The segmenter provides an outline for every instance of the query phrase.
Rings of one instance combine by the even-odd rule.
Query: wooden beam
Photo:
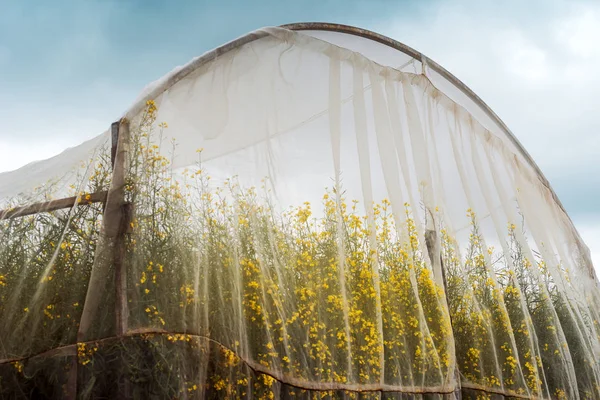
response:
[[[126,249],[125,241],[130,221],[132,205],[125,202],[125,184],[129,153],[129,122],[124,119],[112,125],[113,133],[116,125],[118,133],[116,137],[117,143],[113,143],[113,149],[116,148],[115,157],[113,163],[113,172],[112,187],[109,199],[106,206],[105,217],[105,232],[113,244],[113,262],[115,273],[115,285],[116,307],[115,311],[117,336],[122,336],[127,330],[128,309],[127,304],[127,271],[124,262]]]
[[[116,336],[121,337],[125,336],[128,330],[128,320],[129,316],[127,286],[126,241],[133,212],[133,204],[125,202],[125,189],[129,159],[130,133],[128,120],[124,119],[112,125],[114,154],[112,188],[109,200],[106,205],[105,218],[105,232],[112,243],[115,292],[115,318]],[[116,383],[119,388],[118,400],[131,398],[131,387],[127,376],[121,376]]]
[[[46,212],[50,212],[71,207],[101,202],[106,202],[108,191],[101,191],[85,195],[84,195],[79,198],[76,196],[38,203],[27,206],[12,208],[14,209],[0,210],[0,220],[21,217]]]

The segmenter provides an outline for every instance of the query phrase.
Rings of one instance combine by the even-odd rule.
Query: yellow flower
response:
[[[21,373],[23,372],[23,368],[24,366],[22,362],[18,361],[11,363],[19,373]]]

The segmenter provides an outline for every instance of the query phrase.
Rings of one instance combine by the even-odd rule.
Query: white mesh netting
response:
[[[538,169],[502,125],[442,74],[411,56],[374,41],[342,33],[267,28],[196,60],[147,88],[122,121],[114,171],[111,167],[109,132],[53,158],[0,176],[0,235],[0,394],[9,398],[250,398],[326,397],[337,398],[600,398],[600,292],[587,250]],[[73,207],[49,212],[27,213],[15,207],[73,195]]]

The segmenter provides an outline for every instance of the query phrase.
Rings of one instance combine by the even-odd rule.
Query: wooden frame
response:
[[[110,191],[100,191],[83,195],[58,199],[0,211],[0,220],[13,219],[30,215],[98,203],[104,203],[104,232],[113,251],[113,263],[115,274],[115,315],[116,337],[122,337],[126,335],[128,330],[127,283],[127,270],[124,262],[126,251],[125,237],[128,232],[133,210],[133,205],[125,201],[125,184],[129,153],[129,123],[125,118],[111,124],[111,152],[112,178]],[[66,387],[66,396],[70,399],[77,399],[77,379],[78,359],[75,351]],[[88,323],[82,323],[79,328],[77,342],[82,342],[89,327]],[[129,392],[127,382],[120,382],[122,395],[126,397]]]

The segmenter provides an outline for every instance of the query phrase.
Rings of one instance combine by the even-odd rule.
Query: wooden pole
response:
[[[111,154],[113,169],[112,189],[109,195],[105,215],[105,231],[113,243],[113,263],[115,275],[115,312],[116,332],[117,336],[123,336],[127,330],[128,311],[127,306],[127,272],[124,263],[126,250],[125,240],[131,216],[131,204],[125,202],[125,183],[129,152],[129,122],[124,119],[112,124],[112,132],[113,144]]]
[[[132,211],[132,204],[125,201],[125,195],[126,173],[128,166],[130,139],[129,122],[123,119],[117,123],[113,123],[112,128],[113,145],[111,151],[111,157],[113,165],[113,177],[112,186],[113,190],[110,194],[107,202],[105,231],[113,245],[113,260],[115,291],[115,329],[117,337],[124,337],[128,330],[128,321],[127,266],[125,262],[126,254],[126,236],[129,230]],[[130,399],[131,391],[130,383],[126,375],[126,366],[122,365],[119,372],[120,376],[117,382],[118,399]]]

